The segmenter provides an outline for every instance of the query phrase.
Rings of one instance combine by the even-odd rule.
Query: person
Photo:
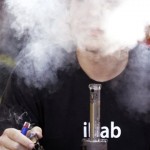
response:
[[[143,121],[130,116],[125,107],[121,107],[120,103],[118,103],[116,94],[126,91],[125,84],[129,83],[124,79],[129,77],[126,72],[130,67],[130,56],[135,57],[135,51],[131,51],[131,55],[126,52],[119,51],[116,53],[123,53],[121,59],[117,59],[114,55],[106,56],[102,56],[96,51],[83,51],[77,50],[77,60],[81,67],[76,69],[71,75],[65,74],[63,77],[64,82],[60,88],[52,94],[49,91],[49,87],[44,88],[39,90],[32,87],[27,86],[24,79],[20,79],[14,71],[10,78],[3,97],[2,104],[5,105],[18,108],[23,107],[29,114],[35,126],[32,130],[38,134],[42,144],[46,150],[51,149],[60,150],[79,150],[83,136],[83,122],[89,122],[89,97],[88,84],[93,83],[102,83],[101,100],[101,125],[109,127],[111,121],[114,121],[115,125],[119,126],[122,132],[120,137],[116,139],[109,137],[108,140],[108,150],[122,149],[123,150],[129,149],[136,150],[149,150],[150,146],[149,137],[149,125]],[[26,136],[22,135],[19,130],[12,128],[6,128],[0,138],[0,149],[19,150],[31,149],[34,147],[33,142],[29,140]],[[127,93],[126,98],[130,98]],[[95,55],[98,57],[95,59]],[[134,89],[134,86],[130,87]]]
[[[144,73],[140,64],[143,60],[142,54],[140,55],[138,50],[127,51],[120,49],[110,54],[105,54],[96,47],[86,47],[88,48],[83,50],[77,47],[75,54],[76,58],[76,66],[65,70],[57,70],[58,81],[56,85],[49,83],[44,87],[40,89],[33,86],[28,85],[25,78],[21,77],[17,74],[17,68],[14,70],[10,77],[2,98],[1,107],[7,115],[6,110],[8,110],[8,116],[12,117],[7,120],[6,124],[1,121],[1,127],[2,127],[0,139],[0,149],[5,150],[25,150],[34,148],[34,143],[25,136],[21,134],[20,129],[14,120],[12,113],[14,112],[20,114],[27,112],[28,116],[28,120],[35,126],[30,130],[28,134],[32,132],[36,133],[45,150],[55,149],[56,150],[80,150],[84,136],[83,132],[85,127],[88,128],[89,116],[89,100],[90,98],[88,86],[91,83],[98,83],[102,84],[101,95],[101,127],[107,127],[108,132],[104,135],[108,140],[108,150],[150,150],[150,139],[149,116],[149,103],[144,101],[149,99],[149,92],[144,92],[149,90],[149,74],[150,70],[148,66]],[[112,127],[111,122],[113,122],[115,126],[120,127],[121,131],[121,135],[116,139],[112,134]],[[90,31],[93,39],[96,39],[97,36],[101,36],[102,32],[100,28],[95,28]],[[149,58],[149,50],[145,49],[146,58]],[[141,86],[142,81],[147,85],[146,89]],[[136,61],[137,56],[142,58]],[[114,135],[117,134],[115,129]],[[140,76],[144,74],[144,78]],[[13,121],[13,125],[9,123]],[[145,81],[145,76],[148,79]],[[146,112],[142,109],[147,109]],[[143,55],[143,51],[139,51],[141,52]]]

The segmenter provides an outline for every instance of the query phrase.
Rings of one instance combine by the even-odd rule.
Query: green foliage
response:
[[[15,66],[15,62],[10,56],[3,54],[1,54],[0,57],[0,63],[10,67],[14,67]]]

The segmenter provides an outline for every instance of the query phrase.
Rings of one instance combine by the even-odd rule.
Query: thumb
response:
[[[35,144],[36,142],[37,141],[43,137],[42,133],[42,129],[39,127],[37,126],[33,128],[27,132],[27,137],[33,141]]]

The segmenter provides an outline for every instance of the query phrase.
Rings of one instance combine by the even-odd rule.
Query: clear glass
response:
[[[101,84],[91,84],[89,85],[90,93],[90,140],[92,141],[96,141],[100,140],[100,96]]]

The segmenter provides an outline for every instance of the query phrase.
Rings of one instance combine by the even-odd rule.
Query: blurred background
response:
[[[12,70],[15,66],[15,59],[19,52],[21,48],[21,44],[20,44],[22,40],[21,39],[17,39],[14,35],[14,31],[10,30],[10,26],[9,21],[10,23],[10,18],[8,18],[4,8],[4,0],[0,0],[0,100],[1,102],[1,97],[6,85],[7,81]]]

